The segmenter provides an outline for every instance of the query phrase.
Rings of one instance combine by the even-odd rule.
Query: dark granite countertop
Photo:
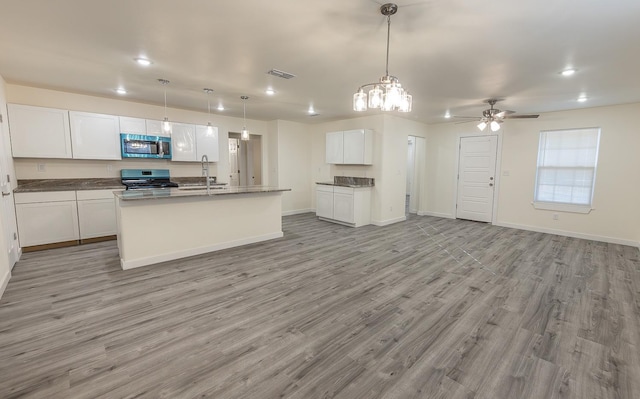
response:
[[[333,182],[316,182],[316,184],[356,188],[367,187],[375,187],[375,179],[373,178],[352,177],[346,176],[334,176]]]
[[[126,189],[121,183],[120,178],[76,178],[72,179],[36,179],[18,180],[18,186],[14,191],[15,193],[28,192],[63,191],[98,190],[106,189],[121,190]]]
[[[69,179],[24,179],[18,180],[18,186],[14,191],[15,193],[34,192],[61,191],[101,190],[103,189],[122,190],[126,189],[121,183],[121,178],[73,178]],[[177,177],[170,180],[182,186],[205,186],[206,182],[204,177]],[[210,186],[225,186],[227,183],[215,183],[213,178]]]

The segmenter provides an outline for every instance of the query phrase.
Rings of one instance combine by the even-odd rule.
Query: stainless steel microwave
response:
[[[169,137],[141,135],[135,134],[121,134],[121,154],[123,158],[142,158],[165,159],[171,159],[171,140]]]

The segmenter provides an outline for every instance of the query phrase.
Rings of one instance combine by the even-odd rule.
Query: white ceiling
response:
[[[248,95],[247,118],[264,120],[283,119],[302,122],[317,122],[362,116],[352,110],[352,95],[360,85],[378,80],[385,73],[386,22],[374,0],[238,0],[234,1],[200,0],[0,0],[0,74],[9,82],[116,98],[114,89],[121,85],[128,90],[127,100],[162,104],[163,88],[156,79],[168,78],[167,97],[169,106],[206,112],[208,96],[201,90],[206,87],[216,90],[211,96],[214,107],[220,101],[228,108],[223,114],[242,117],[241,95]],[[492,96],[506,99],[497,108],[533,113],[634,102],[640,102],[640,0],[559,0],[542,2],[538,0],[396,0],[399,12],[391,18],[390,70],[413,95],[414,112],[399,115],[429,123],[444,122],[443,113],[478,116],[487,106],[482,101]],[[272,67],[297,75],[287,81],[265,74]],[[132,59],[144,55],[154,62],[149,68],[139,67]],[[559,72],[570,65],[579,71],[569,79],[561,76]],[[263,93],[269,85],[278,92],[272,98]],[[583,104],[575,101],[582,92],[590,98]],[[311,104],[319,115],[311,118],[306,112]]]

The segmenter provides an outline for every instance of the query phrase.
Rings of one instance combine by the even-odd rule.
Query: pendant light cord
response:
[[[386,59],[386,76],[390,75],[389,74],[388,70],[389,58],[389,53],[390,33],[390,15],[387,15],[388,28],[387,37]]]

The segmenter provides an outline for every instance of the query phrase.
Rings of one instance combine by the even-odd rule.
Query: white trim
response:
[[[8,269],[4,276],[3,275],[1,279],[0,277],[0,298],[2,297],[6,288],[11,277],[11,273]]]
[[[307,208],[309,209],[302,209],[296,210],[284,211],[282,212],[282,216],[288,216],[300,214],[309,213],[315,213],[315,209]]]
[[[382,221],[378,221],[372,220],[371,223],[372,224],[380,227],[389,225],[404,221],[406,220],[406,216],[402,216],[394,219],[390,219]]]
[[[418,215],[421,216],[429,216],[445,218],[451,219],[455,219],[455,215],[451,214],[436,212],[425,211],[423,212],[418,212]]]
[[[531,231],[570,237],[582,239],[597,241],[628,246],[639,247],[640,243],[636,241],[623,239],[612,237],[580,233],[568,231],[545,228],[541,227],[500,222],[495,225],[498,226],[516,229]]]
[[[187,257],[225,249],[279,238],[283,237],[283,231],[279,231],[263,235],[245,238],[237,240],[196,248],[155,256],[128,261],[120,260],[121,266],[123,270],[174,260]]]
[[[595,209],[588,205],[580,205],[561,203],[535,201],[531,203],[535,209],[550,210],[555,211],[577,213],[584,214],[588,214]]]
[[[459,133],[457,137],[456,155],[455,160],[456,164],[455,165],[453,199],[453,211],[454,219],[457,212],[458,182],[460,155],[461,138],[473,137],[497,136],[496,159],[494,178],[494,192],[491,224],[497,224],[498,204],[498,200],[500,189],[501,161],[503,134],[504,128],[503,128],[495,132],[481,133]]]

